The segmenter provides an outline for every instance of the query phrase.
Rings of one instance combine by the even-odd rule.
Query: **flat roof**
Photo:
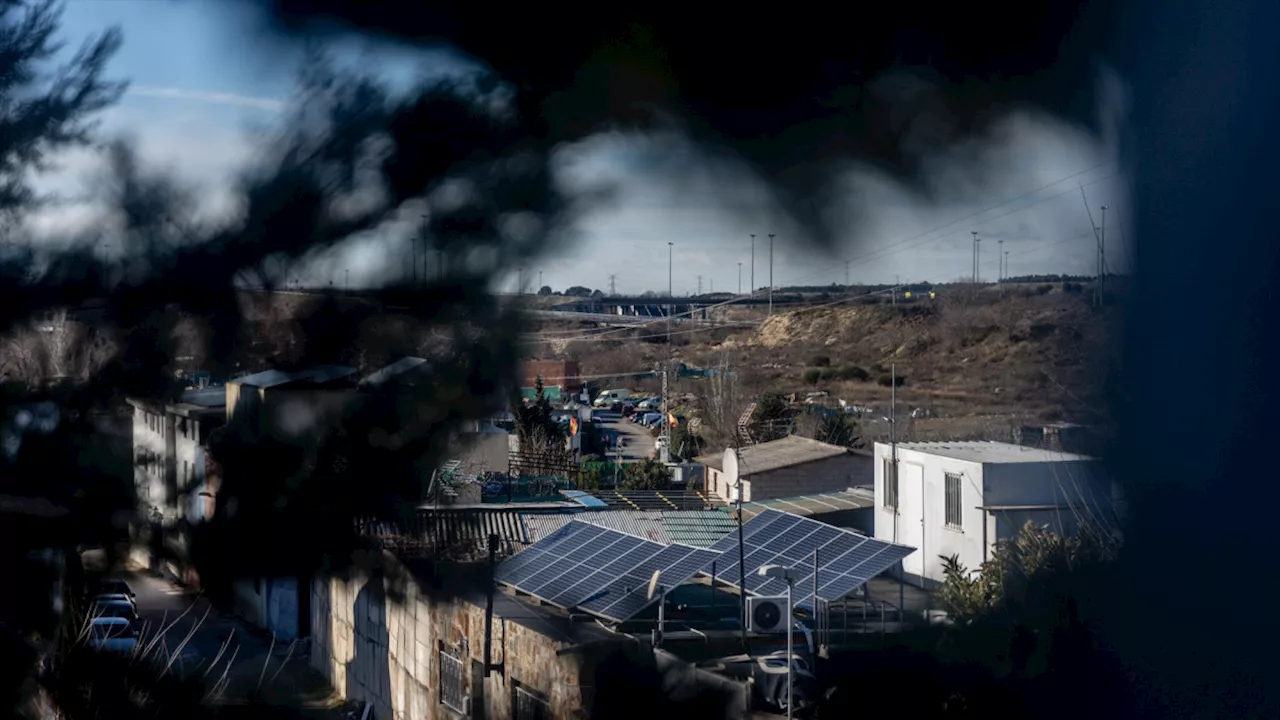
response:
[[[348,377],[356,373],[357,369],[352,367],[339,365],[323,365],[292,372],[273,369],[230,380],[227,383],[260,388],[271,388],[293,383],[305,383],[324,384]]]
[[[915,451],[970,462],[990,464],[1004,464],[1038,462],[1093,461],[1097,459],[1089,456],[1049,450],[1030,446],[1022,446],[1009,443],[989,441],[944,442],[920,442],[898,443],[898,449]],[[887,448],[886,443],[876,443]]]

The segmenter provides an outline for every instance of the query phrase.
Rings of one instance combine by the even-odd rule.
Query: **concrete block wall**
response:
[[[874,464],[871,458],[858,455],[846,455],[778,469],[762,473],[750,474],[746,476],[747,491],[745,501],[758,501],[779,498],[787,498],[811,494],[841,491],[853,486],[874,483]]]
[[[582,706],[582,692],[578,688],[580,656],[555,654],[563,644],[495,614],[493,629],[493,662],[505,661],[505,672],[483,677],[484,608],[459,599],[445,600],[428,598],[412,581],[401,582],[404,570],[385,554],[348,579],[321,577],[312,584],[311,663],[344,698],[373,703],[376,718],[458,718],[440,702],[439,651],[443,648],[460,656],[464,662],[464,686],[473,703],[473,716],[480,716],[482,702],[485,717],[497,719],[513,717],[512,700],[516,681],[549,700],[552,717],[573,717]]]

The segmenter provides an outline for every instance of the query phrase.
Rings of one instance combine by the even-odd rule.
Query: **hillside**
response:
[[[1027,422],[1067,420],[1094,424],[1105,423],[1103,385],[1118,331],[1118,312],[1093,309],[1088,292],[1063,292],[1059,286],[1024,287],[1003,297],[991,292],[957,293],[935,303],[822,307],[773,315],[756,328],[694,332],[673,338],[673,359],[698,367],[727,367],[735,373],[730,404],[739,408],[749,397],[768,390],[803,394],[821,389],[849,403],[874,407],[876,416],[888,413],[890,365],[895,365],[902,383],[898,392],[899,429],[905,439],[1007,439],[1011,427]],[[545,351],[578,359],[586,376],[649,368],[668,353],[662,334],[643,340],[560,342]],[[682,379],[677,390],[704,397],[703,405],[721,404],[704,399],[713,392],[705,379]],[[875,419],[864,422],[868,437],[887,435],[887,424]]]

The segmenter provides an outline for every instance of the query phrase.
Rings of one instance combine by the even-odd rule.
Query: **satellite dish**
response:
[[[648,601],[653,599],[656,591],[660,573],[660,570],[655,570],[649,584],[647,597]]]

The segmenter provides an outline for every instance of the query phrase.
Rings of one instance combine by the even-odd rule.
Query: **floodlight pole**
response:
[[[793,695],[792,691],[793,681],[793,633],[794,619],[793,596],[793,578],[789,569],[786,573],[787,591],[787,675],[787,719],[791,720],[793,711]]]

